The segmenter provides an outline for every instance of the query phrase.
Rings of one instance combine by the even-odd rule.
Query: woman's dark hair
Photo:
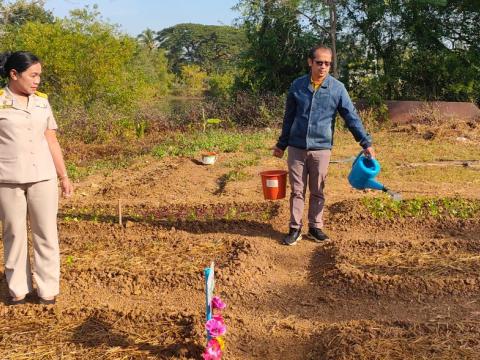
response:
[[[26,70],[31,66],[40,62],[39,58],[33,54],[29,52],[23,51],[18,51],[16,52],[8,52],[0,54],[0,77],[6,78],[9,77],[10,71],[13,69],[20,73],[24,72]]]

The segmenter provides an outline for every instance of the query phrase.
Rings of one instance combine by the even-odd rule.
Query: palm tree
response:
[[[157,48],[158,43],[156,39],[156,33],[152,30],[148,28],[147,29],[137,36],[137,40],[151,51]]]

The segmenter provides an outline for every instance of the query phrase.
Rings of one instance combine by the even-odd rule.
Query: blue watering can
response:
[[[379,163],[376,159],[367,157],[364,155],[362,150],[353,162],[351,171],[348,177],[348,180],[352,187],[359,190],[370,189],[380,190],[387,193],[396,201],[401,201],[401,195],[390,190],[382,184],[376,181],[375,177],[379,174],[381,167]]]
[[[379,190],[386,191],[384,185],[376,181],[375,178],[377,176],[381,169],[379,162],[375,159],[367,157],[361,151],[353,162],[351,171],[348,177],[349,182],[351,186],[358,190],[369,189],[374,189]]]

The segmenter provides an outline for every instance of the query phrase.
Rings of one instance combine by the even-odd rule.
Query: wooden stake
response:
[[[119,199],[118,202],[118,219],[119,223],[122,227],[123,224],[122,219],[122,206],[121,199]]]

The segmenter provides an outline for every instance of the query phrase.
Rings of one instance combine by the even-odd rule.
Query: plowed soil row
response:
[[[303,239],[293,248],[281,245],[288,220],[288,201],[263,202],[257,182],[227,184],[223,195],[214,195],[221,168],[202,168],[186,181],[185,168],[195,167],[189,160],[179,160],[175,165],[155,163],[120,171],[115,176],[115,199],[97,192],[95,176],[82,182],[70,203],[62,203],[59,220],[62,267],[61,294],[55,307],[37,306],[34,296],[27,305],[13,308],[0,304],[0,359],[199,359],[205,342],[203,268],[214,261],[217,269],[216,292],[228,303],[224,315],[228,326],[226,359],[476,359],[480,350],[479,258],[480,240],[480,221],[477,217],[462,219],[451,217],[411,217],[379,218],[372,215],[361,200],[345,199],[347,192],[336,189],[343,197],[332,196],[326,210],[326,230],[333,240],[322,245]],[[142,191],[148,191],[148,179],[153,178],[159,168],[168,175],[166,183],[155,183],[155,198],[134,198]],[[124,224],[118,225],[117,202],[124,198]],[[0,300],[7,297],[6,282],[0,274]],[[195,196],[197,176],[205,188],[199,199]],[[127,180],[131,173],[141,184],[133,191]],[[108,185],[109,179],[102,179],[102,188]],[[184,198],[174,192],[181,189]]]

